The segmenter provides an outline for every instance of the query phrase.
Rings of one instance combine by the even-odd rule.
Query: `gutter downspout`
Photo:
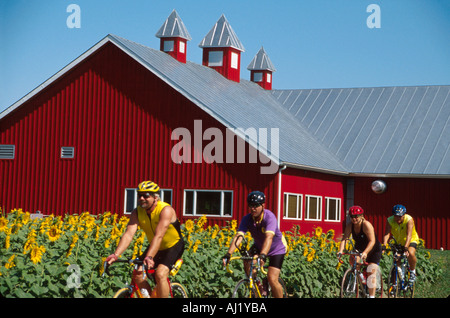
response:
[[[278,175],[278,198],[277,205],[278,203],[277,212],[277,222],[278,228],[280,228],[281,214],[281,189],[282,173],[280,173],[288,167],[285,165],[283,165],[283,166],[279,168]]]

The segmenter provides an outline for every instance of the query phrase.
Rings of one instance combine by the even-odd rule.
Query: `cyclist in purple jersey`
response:
[[[249,194],[247,199],[248,207],[250,213],[243,217],[239,226],[238,231],[231,244],[227,254],[223,258],[224,267],[227,264],[232,254],[237,248],[236,244],[239,237],[244,235],[248,230],[254,239],[254,244],[250,251],[253,255],[258,255],[263,263],[265,262],[267,257],[269,257],[269,265],[267,277],[274,297],[283,297],[282,287],[278,280],[286,251],[286,242],[277,224],[277,219],[272,211],[265,209],[265,196],[263,192],[255,191]]]

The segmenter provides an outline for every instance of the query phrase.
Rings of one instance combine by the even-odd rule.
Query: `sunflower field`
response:
[[[30,297],[110,297],[130,280],[132,268],[123,264],[114,264],[111,269],[112,276],[103,276],[103,263],[106,257],[113,253],[128,223],[128,218],[106,212],[100,215],[92,215],[88,212],[76,215],[55,216],[51,215],[39,218],[32,218],[32,214],[16,209],[5,215],[0,212],[0,296],[21,298]],[[175,279],[186,287],[190,297],[197,298],[218,297],[223,298],[230,297],[234,285],[245,275],[240,261],[232,264],[233,274],[228,273],[223,269],[222,260],[236,231],[238,223],[234,220],[223,227],[206,225],[207,220],[204,216],[194,220],[188,220],[181,225],[186,247],[183,257],[183,264]],[[339,245],[332,230],[325,233],[318,226],[312,233],[300,234],[300,230],[298,226],[291,231],[283,233],[288,244],[288,252],[283,263],[282,276],[286,283],[289,297],[339,297],[340,280],[347,266],[339,264],[336,257]],[[430,263],[429,254],[422,249],[418,249],[418,281],[430,282],[439,277],[440,270]],[[132,243],[121,258],[133,258],[140,255],[148,244],[144,231],[138,230]],[[381,265],[385,277],[390,266],[391,258],[384,256]],[[253,240],[248,236],[247,240],[249,247]]]

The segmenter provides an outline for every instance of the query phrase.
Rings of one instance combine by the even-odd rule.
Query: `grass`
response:
[[[439,266],[443,271],[442,275],[439,278],[435,283],[420,283],[420,277],[418,277],[418,283],[415,290],[415,298],[448,298],[450,295],[450,268],[449,264],[450,256],[450,250],[443,251],[439,250],[428,250],[431,255],[431,261]]]

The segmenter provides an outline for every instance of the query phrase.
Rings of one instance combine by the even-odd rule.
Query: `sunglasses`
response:
[[[148,192],[138,192],[137,195],[138,198],[143,197],[146,199],[147,199],[152,195]]]
[[[353,218],[357,218],[361,215],[352,215],[349,217]]]

